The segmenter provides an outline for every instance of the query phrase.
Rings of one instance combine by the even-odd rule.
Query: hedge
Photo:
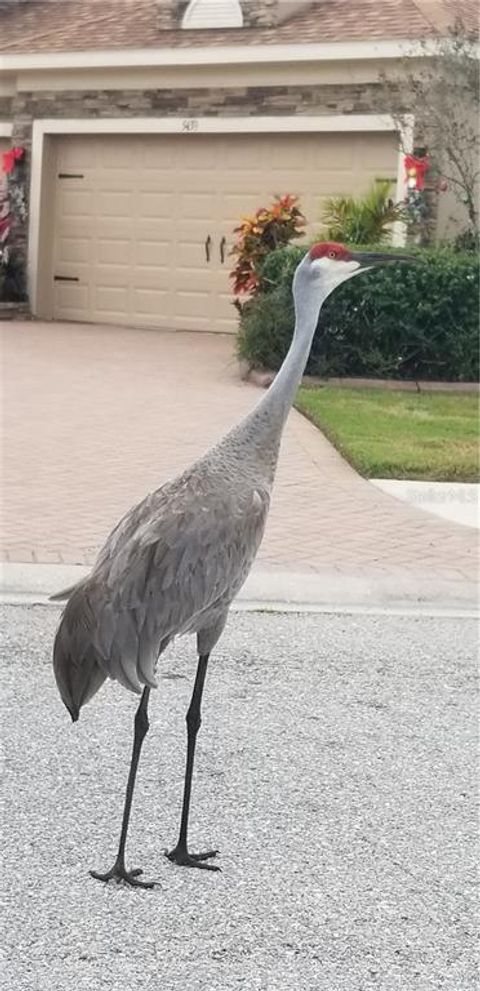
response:
[[[420,259],[413,265],[391,265],[366,273],[347,282],[337,289],[323,305],[306,373],[323,377],[334,376],[462,381],[477,381],[479,368],[478,347],[479,281],[477,255],[443,249],[408,249]],[[294,314],[291,286],[294,270],[306,251],[306,247],[290,246],[271,253],[263,264],[261,290],[242,307],[237,352],[254,368],[277,369],[283,360],[292,337]]]

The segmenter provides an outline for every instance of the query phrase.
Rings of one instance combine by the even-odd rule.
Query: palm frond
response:
[[[342,195],[330,197],[326,200],[322,216],[322,220],[326,228],[325,233],[329,239],[367,245],[387,242],[391,237],[391,227],[397,221],[404,219],[404,204],[395,204],[391,198],[392,183],[388,180],[379,180],[374,182],[368,191],[362,196],[356,198],[350,195]]]

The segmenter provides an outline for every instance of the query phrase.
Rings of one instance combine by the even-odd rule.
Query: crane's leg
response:
[[[179,837],[176,847],[171,851],[166,853],[167,858],[179,865],[217,871],[221,869],[217,866],[208,864],[203,861],[215,857],[218,851],[214,850],[199,854],[192,854],[188,852],[187,837],[191,789],[196,740],[197,734],[201,724],[201,702],[209,655],[205,654],[199,657],[195,683],[189,708],[186,715],[187,731],[187,755],[181,823]]]
[[[95,871],[90,871],[91,877],[106,882],[113,878],[118,882],[122,881],[132,886],[150,888],[154,887],[153,882],[138,881],[138,876],[142,873],[141,869],[127,871],[125,863],[125,849],[135,782],[139,759],[143,741],[149,729],[148,713],[147,712],[150,689],[146,687],[143,692],[135,717],[134,726],[134,738],[132,754],[126,792],[120,840],[117,856],[113,867],[107,872],[102,874]]]

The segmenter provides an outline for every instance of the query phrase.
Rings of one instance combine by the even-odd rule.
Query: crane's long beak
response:
[[[363,267],[369,267],[384,263],[404,261],[410,262],[418,260],[416,256],[406,255],[390,252],[351,252],[351,258],[359,263]]]

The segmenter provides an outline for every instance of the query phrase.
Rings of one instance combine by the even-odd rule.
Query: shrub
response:
[[[12,253],[8,247],[0,246],[0,302],[21,302],[27,299],[24,275],[24,269],[15,253]]]
[[[267,255],[278,247],[287,245],[291,240],[302,235],[306,220],[298,207],[298,198],[287,194],[281,197],[277,195],[269,208],[259,208],[253,216],[244,218],[242,225],[234,229],[239,237],[230,254],[237,255],[237,261],[230,275],[233,281],[233,291],[236,296],[243,294],[249,295],[256,292],[260,284],[260,273],[263,262]],[[241,313],[242,306],[237,301],[236,305]]]
[[[325,226],[325,235],[326,239],[348,243],[369,245],[387,242],[391,237],[391,227],[395,222],[406,218],[404,205],[395,205],[390,197],[392,183],[388,180],[380,180],[373,183],[367,193],[356,198],[352,196],[338,196],[327,199],[322,216],[322,220]]]
[[[323,305],[307,368],[307,373],[322,376],[361,376],[380,378],[474,381],[478,378],[478,266],[474,255],[455,252],[449,249],[419,251],[415,251],[419,260],[415,265],[393,265],[367,273],[341,285]],[[238,351],[253,367],[278,369],[290,344],[294,323],[294,313],[291,286],[294,271],[307,248],[291,246],[271,253],[262,267],[262,290],[246,304],[240,323]]]

